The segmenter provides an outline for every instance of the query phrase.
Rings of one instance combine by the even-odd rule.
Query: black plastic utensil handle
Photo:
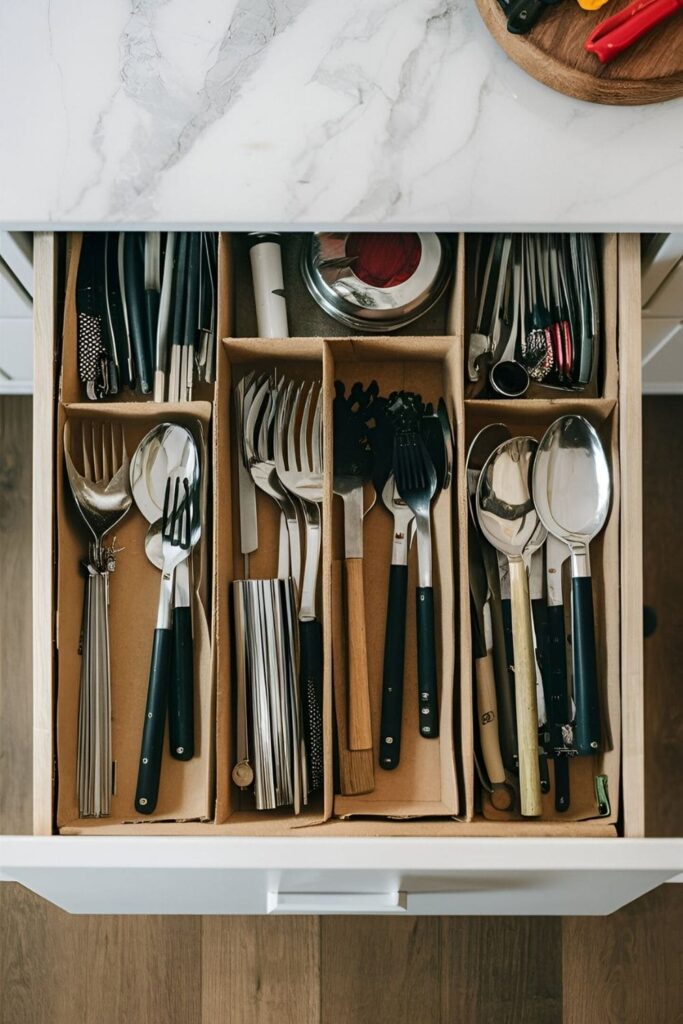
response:
[[[384,652],[382,697],[379,754],[379,766],[386,770],[393,770],[399,765],[400,757],[406,620],[408,569],[406,565],[392,565],[390,569]]]
[[[152,814],[156,807],[158,797],[166,713],[168,701],[168,678],[172,641],[172,630],[155,629],[149,678],[148,689],[135,800],[135,809],[142,814]]]
[[[156,344],[160,302],[160,291],[147,289],[145,293],[148,358],[151,365],[154,369],[156,360]]]
[[[324,759],[323,746],[323,723],[322,702],[323,680],[323,640],[321,623],[317,620],[299,621],[300,657],[300,694],[302,705],[310,792],[314,792],[322,788]]]
[[[125,291],[131,342],[136,369],[136,374],[138,386],[142,393],[146,394],[152,391],[152,365],[147,343],[147,315],[144,297],[144,287],[143,273],[144,267],[143,244],[140,233],[132,232],[125,234],[124,245],[124,265]]]
[[[169,692],[169,736],[171,756],[178,760],[187,761],[194,757],[194,702],[193,647],[191,613],[190,607],[175,607],[173,617],[173,662]]]
[[[564,605],[547,606],[548,654],[548,690],[546,697],[548,720],[551,730],[553,742],[556,746],[560,744],[561,738],[560,727],[569,723],[571,714],[567,686],[567,673]]]
[[[517,772],[517,744],[514,690],[510,667],[511,663],[507,655],[505,638],[507,629],[509,629],[511,639],[511,615],[510,600],[500,601],[494,596],[491,601],[491,615],[493,634],[493,654],[499,722],[499,731],[502,757],[506,770],[514,774]],[[505,604],[507,611],[503,610]]]
[[[568,812],[570,805],[570,791],[569,770],[570,758],[566,755],[561,755],[554,759],[553,765],[554,769],[555,801],[555,810],[560,813]]]
[[[439,726],[434,607],[433,587],[417,587],[416,592],[418,685],[419,731],[424,738],[433,739],[439,737]]]
[[[572,582],[572,637],[574,695],[576,710],[574,740],[577,753],[581,755],[592,755],[601,749],[601,730],[593,606],[591,577],[573,577]]]

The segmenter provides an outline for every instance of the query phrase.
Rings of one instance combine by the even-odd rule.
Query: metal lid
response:
[[[330,316],[349,327],[362,331],[382,333],[397,329],[413,321],[430,309],[442,295],[452,273],[451,249],[448,240],[434,233],[407,233],[419,242],[419,259],[407,278],[392,286],[379,286],[361,279],[356,273],[358,258],[350,250],[349,241],[353,233],[320,232],[312,234],[302,256],[302,275],[313,298]]]

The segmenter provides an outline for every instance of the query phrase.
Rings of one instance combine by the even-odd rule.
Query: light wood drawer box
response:
[[[618,557],[620,562],[621,796],[618,823],[584,822],[577,835],[576,823],[495,822],[331,820],[320,828],[294,829],[287,835],[251,835],[248,824],[241,829],[198,823],[101,828],[93,835],[53,835],[54,719],[53,491],[55,478],[55,394],[60,324],[56,236],[42,233],[35,240],[34,521],[34,837],[11,837],[0,840],[2,876],[17,880],[73,912],[132,913],[246,913],[605,914],[683,871],[683,841],[644,839],[640,331],[640,249],[637,235],[606,238],[615,262],[616,365],[610,365],[610,385],[619,404],[618,431],[621,499],[619,504]]]

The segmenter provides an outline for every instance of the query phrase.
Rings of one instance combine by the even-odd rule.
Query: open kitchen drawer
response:
[[[609,369],[613,397],[619,401],[618,436],[621,493],[617,547],[621,579],[619,636],[621,747],[618,821],[567,822],[461,820],[451,817],[409,820],[338,818],[298,829],[254,824],[254,816],[232,823],[196,822],[97,825],[54,834],[55,720],[55,612],[53,596],[53,489],[56,476],[55,400],[58,324],[57,247],[54,235],[39,234],[35,242],[34,545],[34,837],[0,838],[0,876],[23,884],[69,911],[88,913],[273,913],[554,914],[607,914],[683,871],[683,840],[644,839],[641,514],[640,251],[636,235],[609,239],[615,270],[618,362]],[[456,329],[454,345],[462,344],[462,329]]]

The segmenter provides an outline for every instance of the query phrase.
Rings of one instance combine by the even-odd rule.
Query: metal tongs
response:
[[[661,22],[683,10],[683,0],[636,0],[631,4],[602,22],[590,33],[584,45],[586,51],[595,55],[604,64],[609,63]]]

